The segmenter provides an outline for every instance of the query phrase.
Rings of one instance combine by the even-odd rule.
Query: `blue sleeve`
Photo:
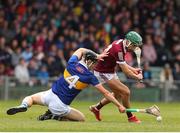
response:
[[[76,55],[72,55],[68,61],[68,64],[75,63],[79,61],[77,56]]]
[[[92,74],[91,79],[90,83],[91,82],[90,84],[94,86],[98,85],[99,83],[98,79]]]

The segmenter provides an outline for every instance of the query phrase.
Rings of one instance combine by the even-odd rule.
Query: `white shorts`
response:
[[[96,76],[100,83],[104,84],[105,83],[109,80],[114,79],[112,78],[119,79],[117,75],[117,73],[103,73],[95,71],[94,72],[95,77]]]
[[[71,108],[67,105],[62,102],[57,95],[52,92],[52,89],[50,89],[50,90],[42,92],[41,95],[42,93],[41,97],[42,103],[46,106],[48,106],[49,110],[54,114],[62,116],[66,115],[70,112]]]

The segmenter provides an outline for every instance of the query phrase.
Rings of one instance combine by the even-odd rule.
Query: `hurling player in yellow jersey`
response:
[[[113,95],[100,84],[98,80],[93,74],[90,70],[93,69],[94,66],[98,59],[99,60],[103,60],[103,58],[107,56],[108,53],[97,54],[92,51],[89,50],[84,48],[78,48],[80,49],[76,50],[69,60],[66,68],[63,75],[53,83],[51,89],[50,89],[46,91],[37,93],[33,95],[25,97],[22,102],[20,106],[13,107],[7,110],[7,114],[9,115],[13,115],[20,112],[25,112],[30,107],[34,104],[43,105],[48,107],[48,111],[43,115],[39,116],[39,120],[55,119],[62,120],[82,121],[86,120],[84,114],[80,112],[80,111],[69,106],[73,100],[83,89],[87,88],[90,84],[94,86],[109,100],[116,105],[121,113],[125,112],[125,108],[117,101]]]

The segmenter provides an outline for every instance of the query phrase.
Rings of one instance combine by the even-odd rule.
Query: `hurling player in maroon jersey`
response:
[[[125,74],[126,75],[132,78],[137,80],[141,80],[143,77],[140,68],[134,68],[128,65],[125,61],[125,55],[127,51],[132,51],[132,52],[138,47],[142,45],[142,38],[137,32],[131,31],[126,34],[125,39],[122,39],[116,40],[105,49],[105,51],[109,53],[108,56],[104,58],[104,61],[98,61],[97,65],[96,65],[94,73],[95,75],[101,83],[107,83],[117,99],[121,99],[123,104],[126,108],[130,108],[130,89],[119,80],[115,71],[115,68],[117,64],[118,64],[121,69]],[[97,120],[101,121],[100,113],[100,109],[105,105],[111,102],[104,98],[98,104],[91,106],[90,107],[90,111],[94,113],[96,117]],[[141,122],[136,116],[129,112],[127,112],[128,120],[130,122],[140,123]]]

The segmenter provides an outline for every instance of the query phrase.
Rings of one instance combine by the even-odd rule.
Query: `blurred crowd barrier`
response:
[[[122,81],[123,82],[130,88],[131,92],[131,101],[135,101],[154,102],[175,102],[180,101],[180,96],[179,98],[180,92],[180,81],[175,81],[171,82],[165,81],[167,82],[160,82],[162,81],[156,79],[150,80],[144,80],[142,83],[138,81],[123,78],[123,74],[122,73],[118,73],[119,76]],[[7,77],[3,77],[3,84],[0,85],[0,100],[4,100],[21,99],[28,95],[30,95],[38,92],[47,90],[51,88],[51,85],[56,78],[52,78],[48,79],[48,83],[47,84],[43,84],[40,82],[38,82],[39,79],[35,79],[37,80],[36,84],[33,84],[31,81],[23,84],[18,82],[17,81],[14,77],[10,77],[6,76]],[[101,98],[103,97],[95,88],[91,87],[82,91],[76,99],[80,100],[93,101],[97,101]],[[104,86],[108,89],[109,89],[106,85]]]

